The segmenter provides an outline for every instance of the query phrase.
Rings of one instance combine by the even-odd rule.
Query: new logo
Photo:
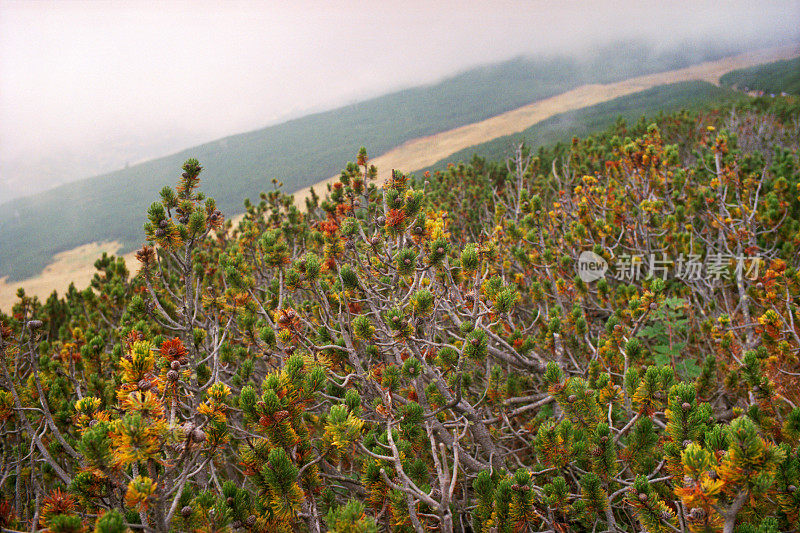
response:
[[[579,257],[577,263],[577,271],[581,280],[587,283],[603,278],[608,269],[608,263],[604,258],[590,251],[583,251]]]

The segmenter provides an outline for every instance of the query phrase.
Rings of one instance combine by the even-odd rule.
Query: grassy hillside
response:
[[[4,204],[0,214],[0,275],[15,281],[40,272],[54,254],[91,241],[121,241],[126,252],[141,243],[144,213],[163,183],[173,183],[183,160],[196,156],[204,166],[204,189],[218,200],[220,209],[227,214],[240,212],[242,198],[256,196],[274,177],[283,181],[289,193],[332,176],[363,144],[373,156],[413,138],[428,135],[490,117],[536,100],[557,94],[588,82],[608,82],[634,75],[667,70],[726,55],[724,50],[712,50],[704,56],[686,56],[678,52],[653,56],[644,46],[629,45],[600,50],[593,59],[518,59],[493,66],[475,69],[437,84],[402,91],[324,113],[320,113],[264,129],[229,137],[112,173],[70,184],[38,195]]]
[[[707,82],[693,81],[661,86],[574,111],[563,113],[541,122],[517,134],[497,138],[458,152],[425,169],[420,169],[416,172],[443,170],[450,162],[468,161],[476,154],[489,160],[504,160],[518,143],[524,142],[533,148],[567,141],[574,136],[582,137],[606,129],[620,118],[629,121],[635,121],[644,115],[652,116],[662,112],[667,113],[681,109],[696,110],[709,106],[730,103],[743,97],[731,89],[721,88]]]
[[[733,71],[723,76],[720,81],[723,85],[742,89],[746,87],[751,90],[762,90],[766,93],[778,94],[784,92],[789,94],[800,95],[800,57],[795,59],[779,61],[763,65]]]

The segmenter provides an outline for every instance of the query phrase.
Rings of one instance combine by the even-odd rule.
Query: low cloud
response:
[[[56,175],[65,180],[115,168],[213,138],[260,127],[311,111],[326,109],[400,88],[434,81],[470,67],[520,55],[585,54],[614,41],[639,38],[663,49],[683,43],[713,39],[721,45],[800,39],[800,1],[593,2],[505,1],[497,2],[293,2],[284,6],[271,2],[23,2],[0,0],[0,186],[0,194],[29,180],[23,169],[55,168],[31,173]],[[31,189],[49,185],[43,182],[27,184]]]

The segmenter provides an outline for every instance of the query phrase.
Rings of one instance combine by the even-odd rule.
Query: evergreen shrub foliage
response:
[[[419,179],[396,171],[382,184],[363,149],[323,196],[313,194],[302,210],[277,186],[245,204],[248,213],[235,228],[201,191],[201,163],[188,159],[175,188],[165,187],[146,213],[139,271],[133,276],[119,258],[102,256],[90,287],[42,302],[21,292],[10,316],[0,315],[0,527],[63,532],[183,531],[482,532],[564,531],[735,532],[796,530],[800,505],[800,178],[797,127],[763,110],[662,116],[655,125],[618,123],[610,132],[533,154],[521,146],[504,164],[477,159]],[[589,250],[611,263],[626,255],[725,257],[718,278],[640,277],[586,281],[576,274],[577,257]],[[761,259],[758,271],[737,275],[737,258]]]

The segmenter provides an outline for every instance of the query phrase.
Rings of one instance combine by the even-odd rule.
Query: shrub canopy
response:
[[[235,228],[201,191],[201,162],[188,159],[175,189],[165,187],[147,212],[139,272],[132,276],[121,259],[103,255],[90,288],[40,302],[23,294],[0,328],[0,449],[0,527],[57,531],[433,531],[516,532],[529,531],[775,531],[796,528],[800,503],[800,379],[800,173],[797,126],[766,109],[663,116],[654,124],[617,125],[608,132],[533,154],[521,145],[505,163],[477,159],[419,179],[397,171],[381,185],[364,149],[322,197],[314,194],[302,210],[277,186],[246,205],[248,213]]]

